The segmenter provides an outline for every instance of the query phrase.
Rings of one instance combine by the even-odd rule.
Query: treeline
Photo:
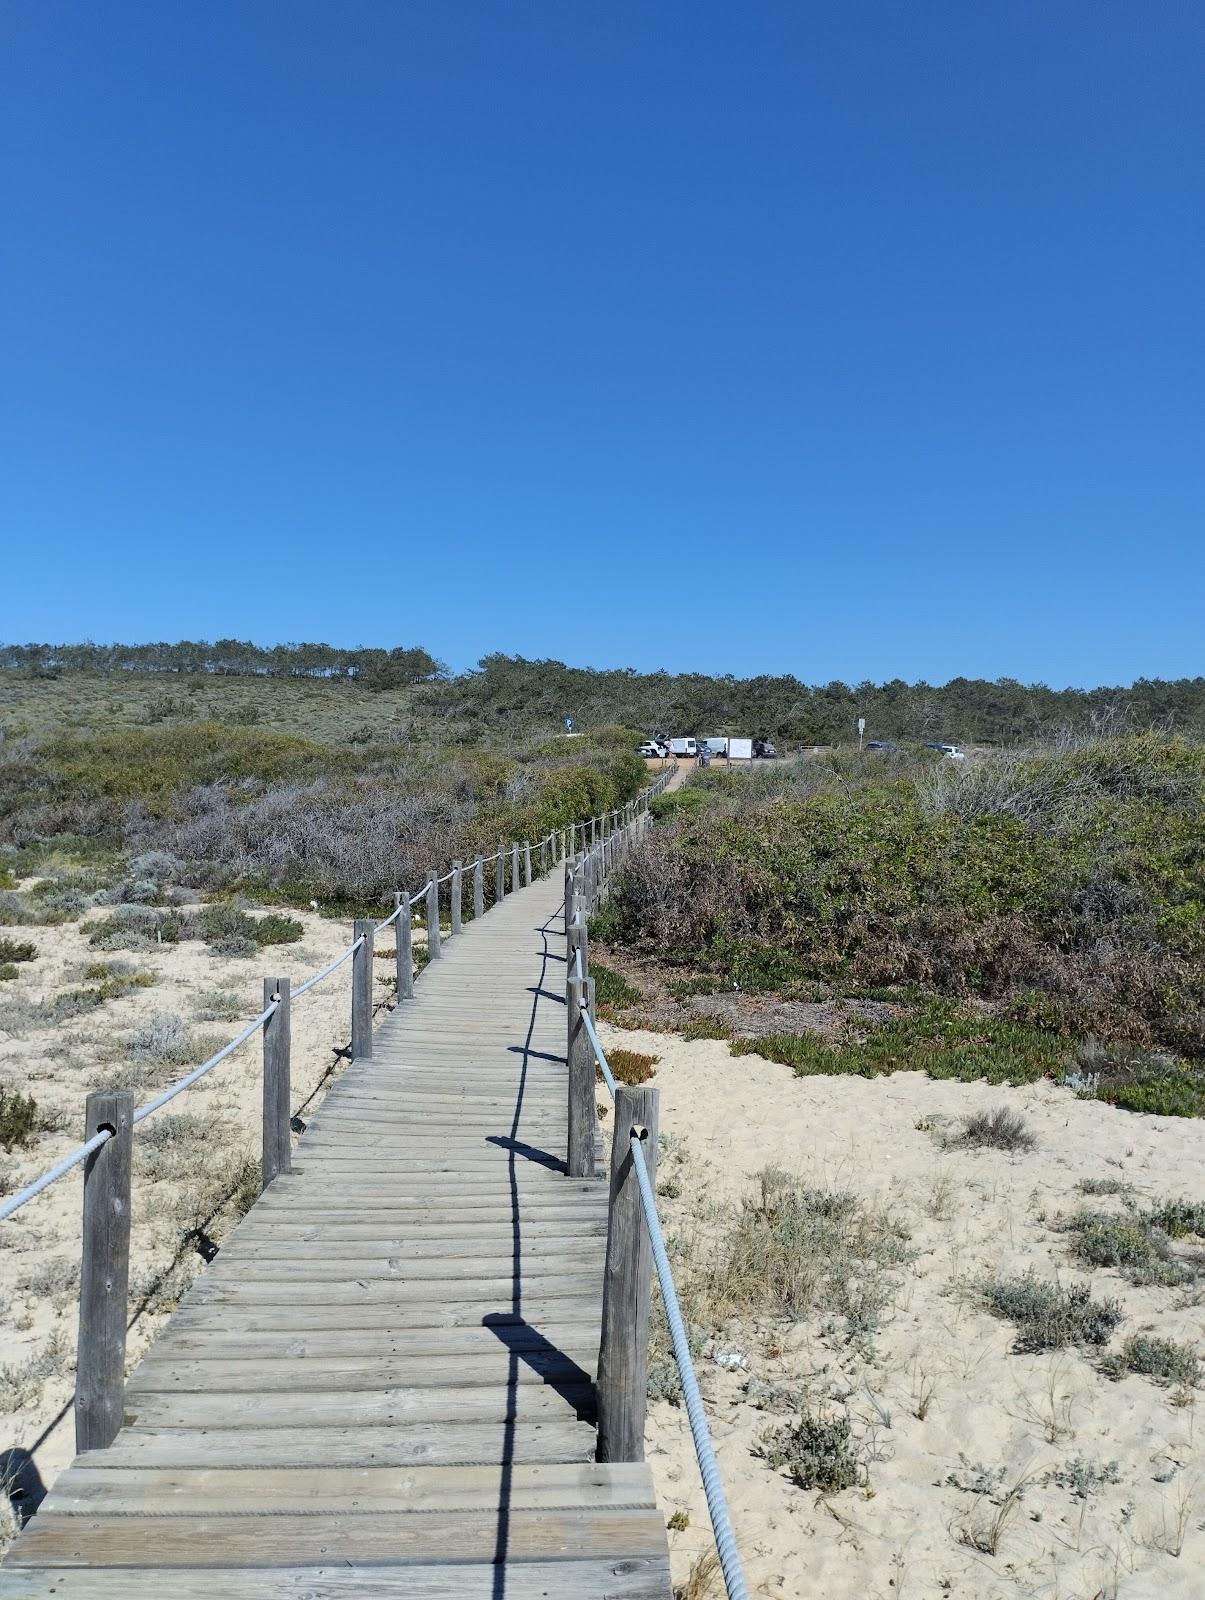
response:
[[[422,647],[341,649],[324,643],[286,643],[262,648],[248,641],[225,639],[214,641],[187,641],[140,644],[0,644],[0,667],[50,677],[65,671],[134,672],[186,675],[253,676],[354,680],[370,688],[399,688],[445,676],[445,666]]]
[[[855,739],[857,718],[866,718],[866,738],[927,741],[948,740],[1013,745],[1068,729],[1078,732],[1128,725],[1165,727],[1205,735],[1205,678],[1171,680],[1141,679],[1131,685],[1058,690],[1008,679],[992,681],[956,677],[944,685],[903,682],[808,685],[792,676],[733,677],[589,669],[496,654],[483,658],[476,672],[446,679],[430,690],[431,702],[464,719],[488,726],[572,716],[581,728],[608,721],[666,735],[731,734],[766,736],[786,744],[825,745]]]
[[[903,682],[809,685],[789,675],[746,678],[585,668],[497,653],[485,656],[474,671],[452,676],[434,655],[419,646],[352,650],[315,642],[259,647],[243,640],[133,645],[0,645],[0,667],[46,677],[74,671],[220,677],[275,677],[353,683],[370,690],[415,689],[414,713],[429,715],[465,739],[497,733],[506,737],[560,728],[567,716],[582,730],[616,724],[664,735],[732,734],[769,737],[785,745],[825,745],[855,740],[857,718],[866,718],[866,738],[1018,745],[1059,733],[1157,726],[1205,736],[1205,679],[1138,679],[1134,684],[1058,690],[1006,678],[993,681],[958,677],[942,685]]]

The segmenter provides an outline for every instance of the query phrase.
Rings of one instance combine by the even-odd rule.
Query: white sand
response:
[[[785,1419],[752,1407],[740,1394],[747,1374],[724,1372],[706,1351],[698,1369],[752,1592],[795,1600],[926,1600],[932,1596],[1187,1600],[1205,1594],[1205,1480],[1196,1404],[1177,1407],[1170,1392],[1143,1377],[1105,1380],[1080,1350],[1026,1356],[1012,1353],[1013,1330],[950,1288],[991,1271],[1091,1282],[1096,1297],[1118,1297],[1127,1314],[1112,1343],[1138,1330],[1202,1343],[1205,1312],[1194,1290],[1135,1288],[1111,1271],[1079,1272],[1052,1221],[1086,1206],[1114,1209],[1119,1202],[1081,1196],[1078,1179],[1113,1176],[1133,1183],[1137,1197],[1204,1196],[1205,1123],[1131,1115],[1043,1083],[1015,1090],[934,1081],[910,1072],[875,1081],[852,1077],[797,1079],[788,1068],[755,1057],[731,1058],[725,1043],[610,1030],[602,1038],[660,1055],[661,1131],[687,1140],[681,1195],[660,1201],[668,1232],[703,1242],[717,1224],[714,1208],[752,1191],[751,1176],[771,1162],[815,1185],[844,1188],[887,1202],[908,1222],[917,1259],[900,1270],[893,1308],[867,1359],[838,1332],[825,1339],[817,1317],[775,1344],[750,1329],[726,1329],[721,1346],[747,1351],[749,1374],[823,1396],[846,1396],[857,1434],[878,1440],[867,1491],[852,1489],[826,1498],[798,1488],[753,1453],[759,1434]],[[696,1556],[711,1547],[710,1529],[685,1413],[662,1401],[651,1409],[649,1455],[666,1515],[684,1509],[690,1526],[671,1535],[676,1581],[684,1581]],[[1030,1482],[992,1557],[968,1546],[961,1530],[981,1531],[998,1507],[945,1481],[963,1467],[959,1457],[1005,1472],[1005,1489],[1026,1473],[1034,1480],[1077,1456],[1118,1465],[1119,1481],[1082,1500],[1056,1486]],[[1005,1103],[1022,1111],[1040,1142],[1036,1152],[1012,1157],[998,1151],[949,1150],[916,1123],[946,1118],[955,1132],[969,1112]],[[1053,1388],[1055,1413],[1069,1430],[1050,1443],[1042,1421]],[[934,1389],[925,1421],[914,1416],[922,1388]]]
[[[82,923],[3,930],[40,947],[37,961],[20,967],[20,978],[0,984],[0,1007],[17,995],[36,1000],[82,984],[67,979],[67,970],[81,962],[121,960],[154,973],[158,980],[69,1023],[19,1039],[0,1035],[0,1083],[33,1094],[41,1112],[62,1113],[63,1131],[39,1135],[31,1148],[0,1156],[12,1190],[38,1175],[82,1139],[85,1095],[125,1065],[111,1058],[132,1029],[158,1011],[174,1012],[217,1045],[232,1037],[262,1009],[263,979],[286,973],[296,984],[350,943],[350,924],[290,911],[306,928],[300,944],[270,947],[247,959],[216,959],[199,940],[160,946],[150,952],[96,950],[87,943],[87,928],[108,912],[93,910]],[[131,1275],[132,1292],[169,1266],[181,1243],[173,1207],[188,1194],[203,1193],[240,1153],[259,1157],[261,1117],[261,1045],[258,1036],[146,1122],[136,1132]],[[81,1178],[78,1170],[58,1181],[0,1227],[0,1365],[19,1367],[42,1354],[56,1335],[63,1347],[43,1390],[6,1416],[0,1448],[17,1445],[29,1448],[49,1429],[36,1451],[36,1463],[47,1486],[75,1452],[71,1405],[78,1294],[74,1286],[59,1295],[17,1289],[20,1278],[51,1263],[79,1264]],[[292,1009],[292,1107],[296,1111],[317,1089],[320,1098],[350,1034],[350,962],[296,1002]],[[196,1143],[195,1162],[179,1179],[139,1177],[138,1138],[161,1118],[180,1114],[203,1117],[209,1123]],[[201,997],[217,989],[233,989],[245,1004],[236,1021],[193,1021]],[[163,1313],[141,1316],[128,1336],[128,1368],[136,1363],[166,1318]],[[188,1065],[160,1067],[156,1086],[134,1096],[138,1102],[187,1073]],[[375,960],[376,1000],[382,1002],[393,962]],[[177,1276],[185,1280],[203,1265],[190,1250]],[[65,1044],[72,1050],[68,1060],[46,1052]],[[392,949],[394,940],[387,930],[377,947]]]

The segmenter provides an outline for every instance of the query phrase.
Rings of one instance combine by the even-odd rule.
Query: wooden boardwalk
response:
[[[314,1600],[395,1596],[481,1600],[669,1600],[667,1536],[646,1465],[596,1465],[592,1381],[599,1340],[607,1183],[566,1178],[565,963],[559,870],[465,926],[376,1034],[372,1059],[355,1062],[329,1094],[294,1151],[293,1171],[274,1182],[188,1294],[128,1384],[124,1425],[111,1448],[90,1452],[65,1471],[0,1568],[0,1595],[7,1599]]]

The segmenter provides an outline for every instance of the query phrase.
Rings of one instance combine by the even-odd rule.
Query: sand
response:
[[[264,978],[287,973],[296,984],[350,943],[351,925],[303,912],[290,912],[306,929],[301,943],[266,948],[250,959],[218,959],[199,941],[160,946],[149,952],[96,950],[88,945],[87,929],[108,911],[99,907],[78,924],[5,929],[6,934],[38,944],[39,958],[20,967],[20,978],[0,984],[0,1008],[16,997],[36,1000],[79,985],[67,973],[83,961],[123,961],[154,974],[157,981],[59,1027],[15,1038],[0,1033],[0,1084],[33,1094],[41,1111],[62,1114],[62,1130],[39,1135],[31,1148],[0,1155],[8,1192],[25,1184],[73,1147],[82,1138],[85,1095],[129,1063],[129,1033],[156,1012],[175,1012],[214,1048],[233,1036],[261,1010]],[[137,1317],[128,1337],[127,1368],[132,1368],[154,1337],[183,1288],[203,1263],[195,1249],[181,1243],[181,1224],[241,1156],[259,1157],[261,1117],[261,1052],[258,1036],[141,1126],[136,1134],[131,1262],[131,1312],[178,1258],[178,1264],[154,1296],[156,1308]],[[78,1308],[76,1283],[69,1276],[78,1267],[82,1182],[78,1169],[57,1182],[0,1227],[0,1366],[18,1370],[40,1360],[50,1372],[46,1382],[24,1381],[16,1404],[7,1406],[0,1448],[30,1448],[46,1486],[74,1455],[73,1368]],[[292,1107],[304,1116],[342,1067],[350,1033],[350,962],[292,1005]],[[156,1158],[146,1145],[162,1118],[181,1115],[201,1121],[152,1172],[139,1164]],[[231,989],[243,1004],[234,1020],[193,1021],[203,996]],[[187,1073],[188,1065],[155,1068],[154,1084],[135,1095],[136,1103]],[[383,1004],[393,961],[375,960],[376,1000]],[[229,1214],[214,1221],[215,1236],[235,1220]],[[378,952],[393,950],[388,932],[378,940]]]
[[[1078,1271],[1056,1221],[1084,1206],[1118,1208],[1119,1201],[1083,1198],[1079,1179],[1113,1177],[1133,1183],[1136,1198],[1204,1197],[1205,1125],[1195,1120],[1134,1116],[1044,1083],[1013,1090],[932,1080],[913,1072],[882,1079],[795,1077],[789,1069],[754,1056],[731,1058],[724,1043],[604,1028],[603,1040],[660,1055],[661,1131],[685,1142],[686,1159],[669,1161],[681,1193],[660,1200],[666,1231],[698,1253],[768,1163],[820,1185],[887,1203],[907,1222],[916,1258],[900,1269],[886,1326],[869,1342],[849,1344],[840,1325],[826,1336],[817,1317],[791,1330],[729,1326],[697,1364],[751,1592],[793,1600],[926,1600],[932,1596],[1187,1600],[1205,1593],[1205,1473],[1197,1411],[1205,1391],[1178,1395],[1144,1377],[1107,1380],[1083,1351],[1013,1354],[1013,1328],[983,1311],[966,1287],[989,1271],[1011,1276],[1033,1266],[1041,1277],[1092,1284],[1095,1297],[1117,1297],[1127,1314],[1112,1343],[1140,1330],[1201,1344],[1205,1331],[1201,1289],[1135,1288],[1111,1270]],[[755,1453],[760,1434],[786,1419],[752,1404],[743,1391],[750,1378],[845,1401],[857,1436],[873,1446],[868,1486],[826,1496],[798,1488]],[[685,1412],[661,1400],[651,1407],[648,1453],[666,1517],[681,1510],[689,1525],[671,1535],[676,1582],[685,1582],[696,1558],[711,1548],[710,1528]],[[1031,1154],[943,1148],[939,1129],[958,1130],[965,1114],[1002,1104],[1021,1110],[1040,1142]],[[1118,1476],[1083,1498],[1041,1478],[1077,1457]],[[1007,1490],[1026,1478],[993,1556],[978,1550]],[[964,1488],[980,1465],[1003,1475],[992,1499]],[[728,1372],[713,1358],[736,1352],[746,1369]]]

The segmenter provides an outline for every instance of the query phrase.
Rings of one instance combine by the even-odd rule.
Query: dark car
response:
[[[778,754],[776,748],[769,740],[755,739],[752,748],[753,757],[757,759],[777,759]]]
[[[899,747],[894,742],[887,740],[872,740],[866,742],[865,747],[866,751],[877,751],[883,753],[895,753]]]

